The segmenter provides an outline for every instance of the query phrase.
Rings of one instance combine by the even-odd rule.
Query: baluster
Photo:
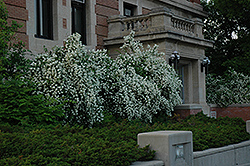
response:
[[[129,21],[129,31],[133,30],[132,29],[132,21]]]
[[[142,32],[144,29],[144,25],[145,27],[144,23],[145,25],[143,17],[140,21],[141,26],[140,29]]]
[[[143,20],[143,30],[146,30],[147,29],[147,25],[145,17]]]
[[[181,21],[181,28],[182,32],[184,29],[183,25],[185,24],[183,23],[185,22]]]
[[[178,29],[181,29],[181,23],[178,19]]]
[[[149,27],[149,18],[145,18],[145,22],[146,28],[147,30]]]
[[[133,20],[133,26],[134,24],[133,29],[133,31],[137,31],[137,28],[138,24],[137,26],[138,20]]]
[[[177,20],[174,20],[174,28],[177,28]]]

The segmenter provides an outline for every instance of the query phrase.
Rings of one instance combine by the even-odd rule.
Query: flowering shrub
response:
[[[87,51],[81,43],[79,34],[75,34],[67,38],[63,47],[55,47],[52,51],[38,55],[34,62],[33,61],[30,75],[32,79],[37,85],[37,94],[43,93],[48,97],[52,97],[64,103],[64,106],[67,123],[92,124],[101,121],[103,117],[103,103],[104,101],[100,94],[102,81],[106,79],[105,77],[106,69],[105,65],[112,60],[107,55],[105,51]]]
[[[122,115],[127,114],[129,119],[133,117],[139,118],[150,121],[152,120],[152,115],[158,113],[162,111],[167,115],[171,115],[171,112],[176,105],[181,104],[181,98],[179,94],[180,93],[181,81],[175,71],[163,58],[164,53],[158,53],[158,46],[156,45],[152,47],[148,46],[148,49],[144,49],[141,43],[134,40],[134,32],[131,32],[131,34],[124,37],[125,42],[121,48],[122,52],[117,58],[115,62],[117,66],[117,70],[116,70],[118,77],[123,81],[119,81],[115,88],[118,89],[118,93],[113,96],[114,100],[114,108],[112,109]],[[123,103],[119,106],[117,105]]]
[[[124,53],[121,53],[116,60],[112,60],[107,54],[105,50],[90,51],[86,50],[79,40],[81,35],[75,34],[71,36],[65,41],[65,45],[61,47],[56,46],[49,52],[38,55],[32,65],[29,76],[37,86],[36,94],[44,94],[46,97],[55,99],[64,105],[66,123],[74,123],[90,125],[103,120],[104,114],[108,113],[119,117],[131,119],[139,119],[147,121],[152,121],[152,116],[163,110],[168,116],[175,106],[181,103],[181,99],[179,94],[181,82],[175,72],[162,57],[162,54],[157,51],[157,45],[145,51],[140,43],[135,41],[133,37],[133,32],[129,36],[125,37],[125,43],[122,48]]]
[[[249,90],[250,84],[250,77],[245,75],[241,73],[237,73],[237,72],[231,69],[226,73],[225,77],[218,76],[216,77],[210,74],[206,77],[207,100],[208,103],[217,104],[221,107],[225,107],[232,104],[236,104],[249,103],[250,101],[250,88]]]

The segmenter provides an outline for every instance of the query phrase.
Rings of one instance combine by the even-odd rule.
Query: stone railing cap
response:
[[[153,8],[150,13],[161,12],[170,12],[172,11],[168,8],[164,7],[156,7],[158,8]]]

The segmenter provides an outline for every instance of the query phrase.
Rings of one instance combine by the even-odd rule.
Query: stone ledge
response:
[[[238,165],[241,166],[250,166],[250,163],[246,163],[248,164]]]
[[[153,160],[151,161],[139,161],[133,162],[131,166],[164,166],[164,162],[160,160]]]
[[[183,105],[179,105],[174,108],[176,110],[202,110],[202,106],[201,105],[193,104],[181,104]]]
[[[213,42],[209,40],[192,36],[189,36],[180,32],[182,32],[181,30],[179,33],[171,30],[167,30],[163,31],[160,30],[156,31],[155,29],[155,32],[145,32],[141,31],[140,34],[136,34],[135,37],[135,39],[140,41],[143,42],[149,41],[153,39],[156,40],[168,39],[180,41],[191,44],[203,47],[207,47],[209,48],[213,46]],[[124,36],[129,35],[129,31],[127,32],[123,32],[115,37],[109,37],[104,39],[104,44],[105,46],[116,45],[116,44],[119,45],[124,43],[123,35]]]

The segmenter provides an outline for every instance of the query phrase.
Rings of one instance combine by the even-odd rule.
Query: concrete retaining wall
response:
[[[193,153],[193,166],[232,166],[236,165],[245,166],[250,166],[250,141],[246,141],[238,144],[230,145],[225,147],[210,149],[204,151],[196,152]]]
[[[137,166],[185,166],[250,166],[250,140],[244,142],[223,147],[219,148],[214,148],[202,151],[193,152],[193,146],[192,131],[154,131],[156,132],[141,133],[137,135],[138,143],[139,147],[143,147],[150,144],[150,149],[156,151],[155,161],[141,162],[136,162],[131,165]],[[246,131],[250,134],[250,119],[246,123]]]

